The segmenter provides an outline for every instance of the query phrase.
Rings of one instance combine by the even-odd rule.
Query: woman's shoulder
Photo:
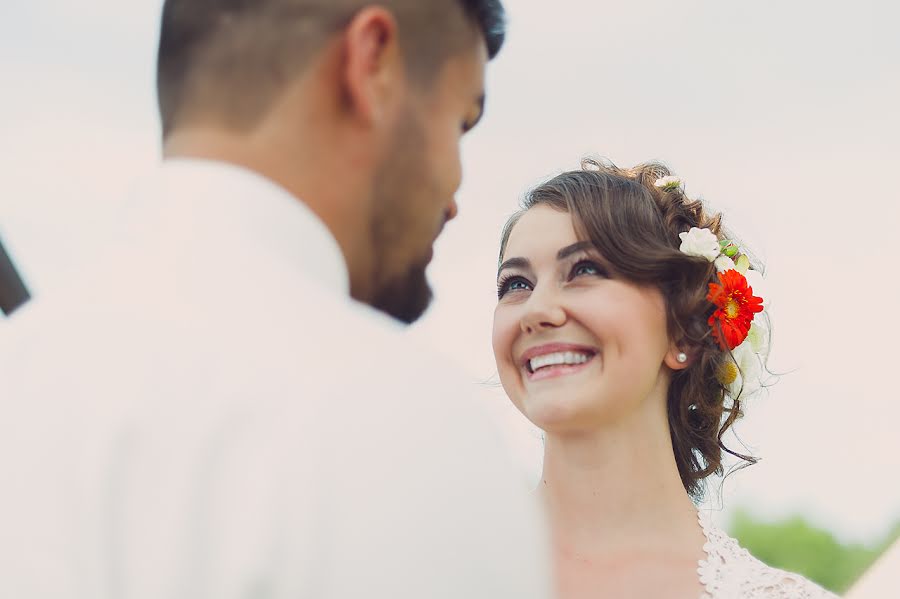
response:
[[[835,599],[835,595],[800,575],[769,566],[754,557],[735,540],[715,525],[707,514],[701,511],[699,515],[701,526],[707,539],[704,549],[707,558],[700,561],[698,569],[700,580],[706,590],[705,599]]]

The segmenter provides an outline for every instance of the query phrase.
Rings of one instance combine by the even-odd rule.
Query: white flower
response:
[[[734,380],[727,385],[729,396],[733,399],[744,399],[758,391],[762,385],[761,377],[762,371],[760,356],[754,350],[751,343],[748,339],[732,351],[733,360],[729,358],[730,363],[737,366],[737,371]]]
[[[720,255],[714,262],[718,273],[719,272],[723,272],[729,270],[736,270],[736,266],[733,259],[724,255]]]
[[[680,177],[674,176],[668,176],[657,179],[653,185],[658,188],[663,189],[667,191],[671,191],[682,187],[682,181]]]
[[[706,258],[709,262],[713,262],[720,254],[720,248],[718,239],[709,229],[693,227],[689,232],[684,232],[679,234],[681,241],[680,251],[688,255]]]
[[[760,323],[754,322],[749,329],[747,340],[750,344],[753,351],[758,354],[763,353],[767,348],[769,341],[769,333],[767,328],[762,323],[762,318]]]

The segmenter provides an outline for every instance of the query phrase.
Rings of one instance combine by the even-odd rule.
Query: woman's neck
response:
[[[694,544],[699,535],[696,511],[682,484],[673,454],[665,413],[653,414],[649,410],[586,433],[547,434],[546,439],[542,480],[538,491],[546,503],[557,549],[564,553],[586,557],[608,555],[625,551],[666,552]]]

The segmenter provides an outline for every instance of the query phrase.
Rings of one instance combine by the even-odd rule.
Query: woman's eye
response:
[[[498,298],[502,298],[506,294],[511,291],[522,291],[531,289],[531,284],[526,280],[520,277],[512,277],[508,279],[502,280],[498,283]]]
[[[571,274],[572,278],[583,275],[594,276],[606,276],[606,271],[596,263],[591,261],[581,261],[574,266]]]

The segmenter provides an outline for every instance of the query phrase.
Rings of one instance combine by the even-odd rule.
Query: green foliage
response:
[[[799,516],[776,522],[762,522],[743,510],[734,513],[729,532],[748,551],[762,561],[771,566],[800,574],[828,589],[839,594],[846,591],[893,541],[900,536],[900,522],[881,540],[873,546],[854,544],[841,544],[829,531],[815,527]]]

